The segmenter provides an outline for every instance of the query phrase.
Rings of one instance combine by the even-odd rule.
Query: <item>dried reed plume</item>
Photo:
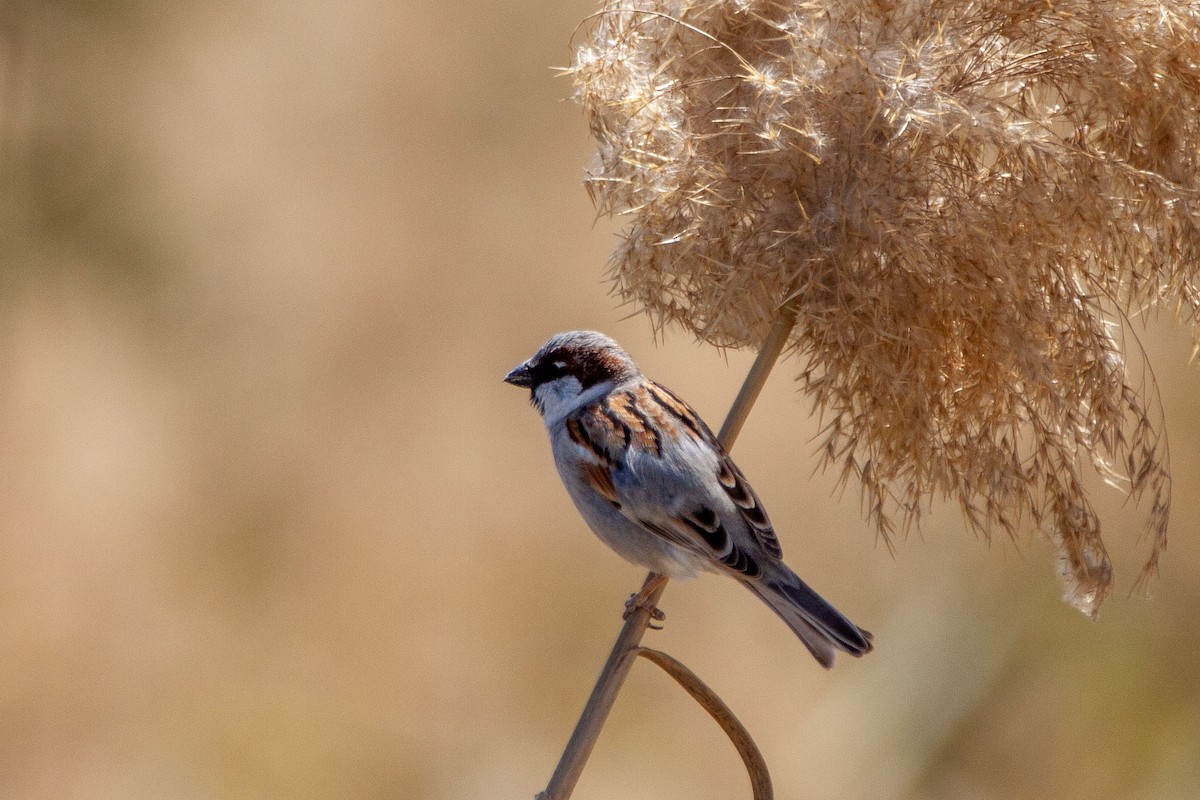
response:
[[[629,215],[626,236],[613,261],[616,292],[648,310],[657,326],[676,322],[717,347],[761,344],[780,306],[789,302],[799,317],[792,344],[804,364],[799,380],[823,417],[822,462],[860,480],[868,515],[885,537],[919,522],[922,506],[935,496],[956,497],[971,527],[984,534],[1038,527],[1057,545],[1068,600],[1093,616],[1111,587],[1111,568],[1084,482],[1087,462],[1109,481],[1149,500],[1150,574],[1165,544],[1170,488],[1167,454],[1152,384],[1126,374],[1127,321],[1163,300],[1197,328],[1200,276],[1200,4],[1194,2],[1078,1],[844,0],[837,2],[609,0],[581,33],[571,72],[600,150],[587,184],[602,213]]]

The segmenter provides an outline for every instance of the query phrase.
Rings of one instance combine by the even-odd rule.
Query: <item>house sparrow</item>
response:
[[[642,375],[632,358],[612,339],[597,332],[577,331],[554,335],[534,355],[503,378],[507,383],[531,389],[531,400],[544,418],[558,472],[577,508],[596,535],[625,559],[668,578],[688,579],[704,569],[734,577],[767,604],[789,625],[823,667],[832,667],[836,649],[858,657],[872,649],[872,635],[855,625],[812,590],[783,562],[780,544],[758,497],[712,432],[690,407],[670,391]]]

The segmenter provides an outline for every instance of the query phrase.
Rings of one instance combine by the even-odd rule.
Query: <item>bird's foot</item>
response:
[[[656,607],[650,597],[668,580],[664,575],[654,574],[648,579],[639,592],[634,594],[626,601],[623,619],[627,619],[639,609],[646,609],[652,622],[647,625],[652,629],[661,630],[663,626],[653,624],[654,621],[660,622],[664,620],[666,616],[664,612]]]

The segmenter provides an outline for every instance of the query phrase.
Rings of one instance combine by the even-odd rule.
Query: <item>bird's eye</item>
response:
[[[557,360],[555,361],[540,361],[530,365],[530,372],[534,377],[536,386],[556,379],[562,376],[565,372],[565,362]]]
[[[560,359],[542,362],[538,366],[538,370],[544,381],[552,380],[563,376],[566,372],[567,362]]]

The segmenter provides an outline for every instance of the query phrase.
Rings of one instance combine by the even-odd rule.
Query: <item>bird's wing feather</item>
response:
[[[582,481],[631,520],[650,531],[748,579],[760,576],[766,560],[777,560],[782,553],[769,520],[752,488],[704,423],[686,403],[664,388],[645,380],[636,386],[615,390],[597,402],[577,410],[565,419],[566,433],[581,452],[579,474]],[[677,444],[664,456],[663,437],[675,438]],[[680,468],[679,458],[688,458],[687,468]]]
[[[733,502],[758,544],[775,558],[782,558],[782,550],[772,525],[757,495],[718,439],[690,406],[666,387],[647,381],[647,393],[657,406],[683,423],[685,431],[717,455],[716,478],[724,493]]]

